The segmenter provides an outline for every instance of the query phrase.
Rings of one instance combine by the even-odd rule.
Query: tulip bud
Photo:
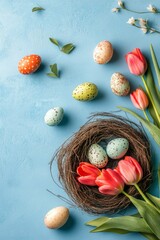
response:
[[[147,96],[143,90],[138,88],[135,91],[130,94],[130,98],[132,102],[135,107],[141,110],[145,110],[148,106],[149,105],[149,101]]]
[[[103,193],[101,194],[112,195],[117,195],[123,191],[124,187],[124,182],[120,175],[118,173],[111,169],[102,169],[102,171],[100,175],[97,178],[95,182],[99,187],[99,192]]]
[[[128,65],[129,69],[132,74],[137,75],[139,76],[144,75],[145,71],[146,73],[147,67],[147,62],[145,58],[141,52],[139,48],[135,48],[132,52],[130,52],[127,54],[126,54],[125,58]]]
[[[98,177],[101,173],[101,172],[98,168],[91,164],[86,162],[81,162],[77,168],[77,173],[79,176],[77,178],[78,181],[82,184],[90,186],[96,186],[95,179],[96,181],[97,175]]]
[[[140,165],[137,160],[129,156],[126,156],[124,160],[119,161],[118,166],[116,169],[113,170],[118,173],[119,173],[123,180],[125,184],[130,185],[134,185],[140,181],[142,179],[143,173],[142,167]]]

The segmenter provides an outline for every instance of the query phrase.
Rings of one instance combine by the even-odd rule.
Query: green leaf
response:
[[[33,9],[32,7],[32,12],[46,10],[44,8],[40,7],[34,7]]]
[[[87,225],[92,226],[96,226],[96,227],[103,224],[105,222],[110,218],[107,217],[102,217],[95,219],[91,221],[84,223]]]
[[[56,73],[54,74],[58,76],[58,73],[57,64],[52,64],[54,65],[50,65],[51,72],[54,73]]]
[[[47,73],[47,75],[54,78],[59,78],[53,73]]]
[[[64,45],[61,49],[61,51],[67,54],[68,54],[76,47],[71,43]]]
[[[151,240],[160,240],[153,234],[145,233],[141,233],[141,235],[143,235],[146,239]]]
[[[57,64],[52,64],[54,65],[50,65],[51,73],[47,73],[47,75],[51,77],[58,78],[59,76],[58,67],[57,69]]]
[[[117,230],[123,231],[120,233],[134,232],[138,232],[153,233],[150,228],[146,223],[143,218],[130,216],[123,216],[121,217],[109,218],[101,225],[92,230],[91,232],[99,232],[112,231],[112,229]]]
[[[149,105],[148,110],[153,120],[153,123],[157,126],[159,126],[158,120],[153,107],[150,101]]]
[[[134,112],[127,108],[121,107],[117,107],[120,109],[124,111],[129,113],[138,119],[148,130],[154,139],[157,143],[158,144],[160,145],[160,130],[157,126],[150,122],[146,120]]]
[[[153,63],[157,77],[159,85],[160,85],[160,75],[158,62],[153,48],[152,43],[150,46],[150,50]]]
[[[147,197],[153,202],[151,203],[154,203],[156,207],[158,207],[160,210],[160,198],[158,198],[148,193],[146,193]]]
[[[54,38],[49,38],[50,41],[54,44],[59,47],[60,46],[58,41]]]
[[[159,196],[160,194],[160,167],[159,165],[158,172],[158,179],[159,191]]]
[[[152,72],[149,66],[148,67],[146,74],[146,83],[148,87],[149,91],[155,106],[159,114],[160,114],[160,107],[159,94],[156,93],[158,93],[155,82],[154,81],[153,77]]]
[[[130,200],[137,209],[140,214],[143,218],[144,220],[148,225],[154,234],[160,239],[160,230],[159,226],[160,220],[160,213],[151,205],[146,202],[135,198],[131,196],[129,196],[129,198]]]

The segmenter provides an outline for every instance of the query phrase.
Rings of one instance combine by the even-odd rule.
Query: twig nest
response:
[[[96,144],[107,145],[112,139],[119,138],[127,139],[129,143],[129,148],[126,154],[136,159],[142,167],[143,171],[143,179],[138,183],[143,192],[147,190],[150,184],[151,180],[150,157],[150,152],[149,143],[141,127],[125,118],[105,112],[92,115],[89,121],[81,127],[79,131],[77,132],[60,147],[53,159],[57,160],[60,181],[64,189],[75,204],[86,212],[99,214],[106,213],[113,213],[125,208],[131,203],[125,195],[121,194],[114,196],[104,195],[98,191],[98,187],[82,185],[77,180],[77,175],[76,170],[80,163],[85,161],[89,163],[88,152],[92,144]],[[129,194],[135,197],[139,195],[134,186],[125,186],[125,191]],[[119,160],[109,159],[106,167],[113,168],[117,166]]]

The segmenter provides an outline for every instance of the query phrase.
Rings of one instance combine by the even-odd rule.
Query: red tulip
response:
[[[77,180],[82,184],[92,186],[96,186],[95,179],[96,181],[97,175],[98,177],[101,173],[101,172],[98,168],[91,164],[86,162],[81,162],[77,168],[77,173],[79,176],[78,175]]]
[[[107,169],[105,170],[103,169],[101,173],[102,174],[98,176],[95,182],[99,187],[99,191],[104,194],[111,195],[117,195],[123,191],[124,186],[124,182],[121,177],[118,173],[111,169]]]
[[[119,161],[118,166],[116,169],[114,169],[116,172],[120,174],[122,178],[125,183],[125,184],[130,185],[134,185],[139,182],[142,178],[143,176],[143,172],[142,168],[136,159],[133,158],[129,156],[126,156],[124,160]]]
[[[140,76],[140,75],[144,75],[145,71],[146,73],[147,67],[147,62],[145,58],[141,52],[139,48],[135,48],[132,52],[130,52],[127,54],[126,54],[125,58],[128,65],[129,69],[132,74]]]
[[[138,88],[134,91],[134,92],[130,94],[130,98],[134,106],[139,109],[144,110],[148,107],[149,103],[148,98],[144,91]]]

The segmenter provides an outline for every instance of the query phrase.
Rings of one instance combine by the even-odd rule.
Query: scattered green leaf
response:
[[[58,78],[59,76],[58,67],[57,69],[57,64],[52,64],[54,65],[50,65],[50,67],[51,73],[47,73],[47,75],[51,77]]]
[[[50,41],[54,44],[59,47],[60,46],[58,40],[54,38],[49,38]]]
[[[76,47],[71,43],[64,45],[61,49],[61,51],[67,54],[68,54]]]
[[[157,77],[159,85],[160,85],[160,74],[158,62],[152,45],[151,43],[150,48],[150,49],[152,60],[154,67]]]
[[[157,126],[150,122],[146,120],[134,112],[127,108],[121,107],[120,106],[117,108],[121,109],[121,110],[129,113],[138,119],[148,130],[154,139],[157,143],[158,144],[160,145],[160,130]]]
[[[101,225],[106,222],[109,218],[107,217],[101,217],[87,222],[85,223],[86,225],[98,227],[100,225]]]
[[[33,9],[32,7],[32,12],[46,10],[44,8],[40,7],[34,7]]]

